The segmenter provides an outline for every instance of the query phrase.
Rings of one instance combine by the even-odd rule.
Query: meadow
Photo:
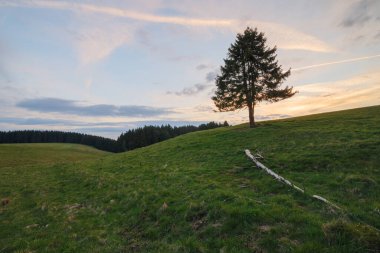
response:
[[[257,128],[249,128],[246,124],[190,133],[146,147],[123,153],[113,154],[74,144],[0,144],[0,198],[10,202],[0,206],[0,252],[380,252],[380,106],[371,107],[279,120],[260,122]],[[255,166],[244,154],[245,149],[260,153],[265,158],[260,161],[271,169],[305,189],[307,194],[319,194],[342,208],[338,210],[293,189],[277,181]]]

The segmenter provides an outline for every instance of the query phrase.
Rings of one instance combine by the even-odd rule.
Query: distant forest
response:
[[[0,131],[0,143],[71,143],[87,145],[102,150],[112,152],[122,152],[146,146],[172,138],[184,134],[195,131],[211,129],[224,126],[230,126],[226,121],[222,123],[211,122],[197,126],[187,125],[188,126],[173,127],[169,125],[155,126],[146,126],[130,130],[122,134],[115,140],[98,136],[71,132],[53,131],[26,130],[18,131]]]
[[[226,120],[222,125],[222,123],[210,122],[206,124],[202,124],[197,127],[192,125],[177,127],[173,127],[169,125],[157,126],[146,126],[139,128],[130,130],[122,134],[118,137],[117,141],[122,148],[122,150],[131,150],[149,145],[169,139],[177,136],[191,132],[216,128],[224,126],[228,126],[229,125]]]
[[[113,152],[120,152],[122,151],[117,142],[113,139],[90,135],[72,132],[52,131],[25,130],[24,130],[22,131],[18,131],[0,132],[0,143],[73,143],[86,145],[91,146],[98,149]]]

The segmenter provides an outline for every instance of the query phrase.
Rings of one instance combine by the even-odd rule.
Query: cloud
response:
[[[375,34],[373,38],[376,40],[380,39],[380,31],[378,31],[377,34]]]
[[[111,17],[124,18],[136,21],[153,23],[177,25],[191,27],[207,27],[227,30],[235,32],[240,31],[247,26],[256,26],[270,35],[272,41],[276,43],[278,48],[287,49],[309,50],[319,52],[330,52],[335,50],[332,47],[315,37],[285,25],[277,23],[254,20],[225,19],[221,18],[200,18],[177,16],[166,16],[147,13],[135,11],[128,9],[119,8],[89,4],[58,1],[35,0],[33,1],[7,1],[0,3],[0,6],[38,8],[54,9],[91,14],[95,14],[96,16],[103,15]],[[120,46],[120,39],[116,39],[113,46]],[[106,45],[113,45],[111,43]],[[109,49],[105,51],[111,51]]]
[[[168,8],[164,7],[165,8],[159,8],[154,12],[157,14],[169,16],[181,16],[185,14],[185,13],[176,9],[172,8]]]
[[[67,120],[55,119],[35,118],[18,118],[6,117],[4,118],[0,118],[0,123],[5,123],[9,124],[22,125],[30,126],[35,125],[71,125],[76,123],[75,121]]]
[[[369,60],[371,59],[380,58],[380,54],[376,55],[354,58],[344,60],[328,62],[319,64],[312,65],[296,68],[292,69],[293,72],[316,68],[322,67],[339,64],[346,63],[361,61]]]
[[[212,72],[208,72],[206,75],[206,77],[205,77],[207,82],[214,82],[216,77],[217,77],[218,73],[218,71],[211,71]]]
[[[210,68],[212,66],[205,64],[200,64],[196,66],[196,70],[202,70]]]
[[[161,126],[162,125],[180,126],[187,125],[197,125],[202,124],[207,122],[203,121],[194,121],[172,120],[161,120],[139,121],[131,121],[103,122],[81,121],[61,119],[35,118],[26,118],[6,117],[0,118],[0,123],[12,124],[22,126],[54,126],[77,127],[83,127],[95,129],[108,128],[118,128],[123,130],[130,129],[140,127],[147,125]]]
[[[126,18],[140,21],[156,23],[162,23],[182,25],[193,26],[218,26],[216,27],[230,26],[233,20],[227,19],[207,19],[191,18],[176,16],[169,16],[157,15],[113,7],[96,5],[80,3],[75,3],[60,1],[35,0],[33,1],[7,1],[2,3],[3,6],[16,7],[42,8],[55,9],[70,11],[85,12],[90,13],[107,15],[109,16]]]
[[[295,87],[299,92],[297,95],[290,99],[286,100],[266,106],[265,110],[274,113],[282,113],[294,115],[300,115],[346,109],[380,104],[380,75],[378,71],[373,71],[360,74],[351,78],[332,82],[314,83]]]
[[[67,31],[73,40],[71,40],[79,56],[81,63],[86,64],[91,64],[107,57],[117,48],[132,40],[130,34],[132,27],[124,24],[112,23],[106,21],[100,22],[98,20],[89,22],[87,21],[80,22],[80,25],[76,24],[76,26]]]
[[[270,114],[266,115],[255,115],[255,119],[259,121],[270,120],[278,119],[282,119],[292,117],[291,115],[287,114]]]
[[[369,22],[370,20],[374,18],[374,14],[373,11],[379,10],[380,6],[379,1],[375,0],[362,0],[353,4],[349,12],[340,24],[341,26],[345,27],[362,26]]]
[[[378,68],[375,70],[361,73],[350,78],[333,81],[324,82],[301,85],[294,87],[300,92],[293,97],[276,103],[262,103],[257,106],[255,111],[257,119],[264,120],[279,118],[284,118],[290,115],[297,116],[341,110],[362,107],[371,106],[380,104],[380,72]],[[247,122],[247,109],[238,111],[232,112],[230,114],[224,113],[227,120],[233,124]],[[210,117],[208,114],[204,117]]]
[[[301,50],[327,53],[337,51],[333,47],[313,36],[302,32],[288,26],[281,24],[268,22],[254,21],[246,21],[244,27],[251,26],[257,27],[259,31],[265,31],[265,35],[269,38],[268,40],[270,44],[276,44],[277,48],[289,50]],[[240,32],[241,27],[239,27]]]
[[[356,15],[346,19],[343,21],[342,21],[341,25],[345,27],[350,27],[358,25],[363,25],[369,21],[372,18],[364,13],[359,13],[361,14],[356,14]]]
[[[103,104],[87,105],[83,104],[78,101],[61,99],[55,98],[39,98],[35,99],[27,99],[17,103],[18,107],[34,111],[46,113],[54,112],[57,113],[77,115],[84,116],[115,116],[138,117],[146,117],[163,115],[172,113],[172,111],[166,108],[161,108],[144,106],[132,105],[117,106],[115,105]]]
[[[0,117],[0,131],[14,130],[16,129],[21,130],[28,129],[69,131],[76,132],[94,134],[116,139],[120,134],[134,128],[142,127],[148,125],[158,126],[165,125],[178,126],[193,125],[198,126],[201,124],[207,123],[207,121],[168,120],[137,121],[108,122],[89,122],[58,119],[32,118],[3,118]]]
[[[343,13],[339,20],[338,25],[343,29],[346,34],[346,38],[344,38],[345,44],[349,44],[354,43],[356,47],[360,44],[366,47],[370,45],[376,46],[380,40],[376,36],[376,34],[379,30],[380,21],[379,17],[380,1],[376,0],[357,0],[351,2]],[[344,48],[347,46],[340,46],[340,48]]]
[[[154,46],[152,35],[147,29],[140,28],[135,31],[135,38],[139,43],[147,48],[153,52],[155,52],[159,50],[159,49],[155,44]]]
[[[197,112],[213,112],[214,110],[215,109],[211,106],[205,105],[199,105],[194,108]]]
[[[195,85],[191,87],[187,87],[180,91],[174,92],[168,91],[167,94],[174,94],[178,96],[190,96],[195,95],[205,90],[210,87],[211,87],[211,85],[205,84],[195,84]]]

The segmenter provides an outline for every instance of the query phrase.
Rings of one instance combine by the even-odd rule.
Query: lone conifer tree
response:
[[[290,74],[290,69],[284,72],[276,59],[276,47],[270,48],[265,45],[266,39],[261,31],[260,34],[255,27],[254,30],[249,27],[242,34],[238,33],[235,43],[230,46],[227,57],[224,61],[224,66],[221,66],[221,74],[216,77],[216,82],[217,90],[212,98],[219,111],[232,111],[248,107],[249,115],[250,127],[255,127],[254,112],[254,107],[261,101],[276,102],[291,97],[296,93],[293,88],[287,86],[282,89],[280,87],[283,82]]]

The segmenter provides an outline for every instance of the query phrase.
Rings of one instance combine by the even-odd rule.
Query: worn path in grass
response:
[[[276,182],[254,166],[244,153],[244,149],[259,150],[264,155],[266,165],[308,192],[316,192],[343,207],[356,217],[375,227],[380,227],[380,156],[380,106],[261,123],[257,129],[250,129],[245,125],[191,133],[157,144],[125,153],[108,155],[91,160],[27,166],[20,164],[0,168],[0,197],[10,197],[11,203],[0,208],[0,251],[79,252],[374,252],[380,248],[379,234],[368,226],[363,225],[325,205]]]

